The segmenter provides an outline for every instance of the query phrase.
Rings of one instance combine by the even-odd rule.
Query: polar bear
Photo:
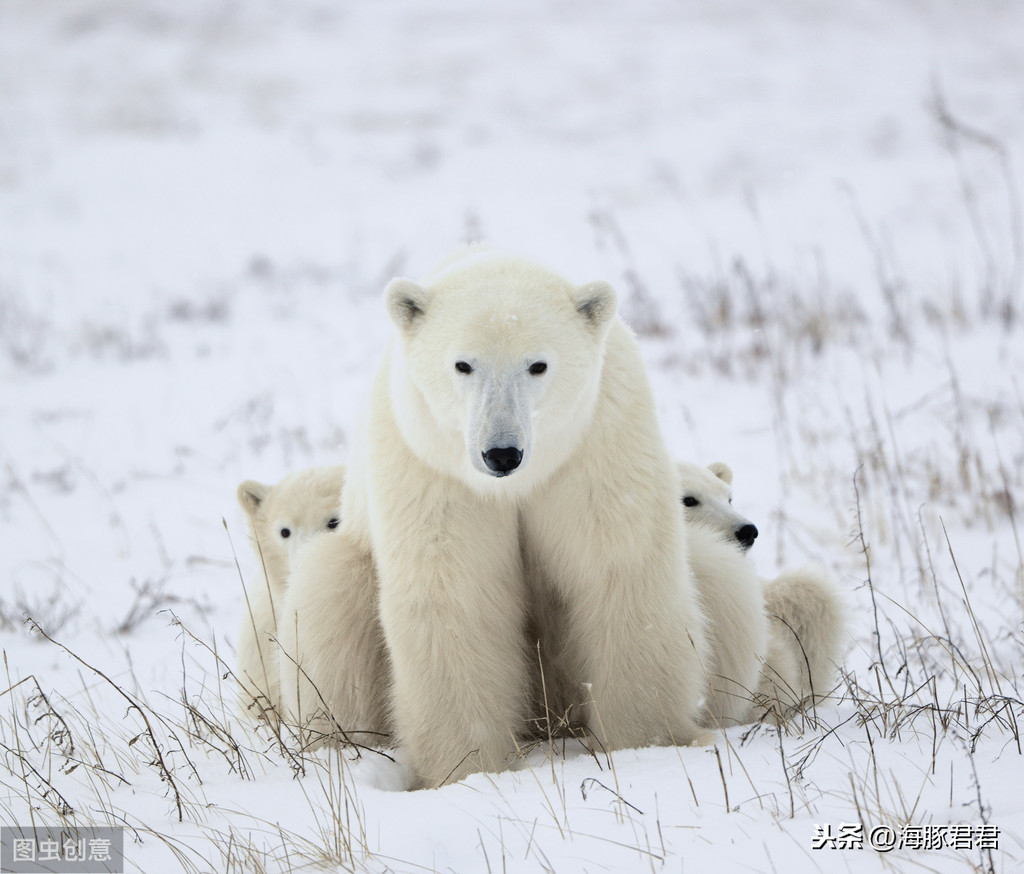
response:
[[[708,726],[727,727],[752,721],[753,701],[769,646],[769,628],[761,581],[746,553],[757,535],[756,527],[732,508],[731,482],[732,470],[720,461],[706,467],[679,460],[676,465],[678,495],[683,506],[689,544],[689,560],[707,619],[708,653],[706,666],[707,689],[702,721]]]
[[[728,465],[719,461],[704,468],[688,462],[677,462],[685,518],[692,527],[691,560],[708,615],[712,657],[711,677],[725,677],[727,685],[738,688],[738,678],[749,676],[742,670],[750,663],[744,659],[740,642],[762,644],[760,622],[754,623],[750,598],[755,590],[744,573],[739,553],[749,550],[757,536],[757,528],[732,508],[732,472]],[[845,628],[845,609],[836,585],[820,567],[808,566],[796,571],[788,571],[772,580],[758,580],[755,588],[767,621],[767,649],[760,649],[764,663],[756,684],[757,711],[777,719],[817,702],[832,690]],[[735,546],[733,558],[712,559],[714,553],[700,543],[715,532]],[[708,709],[713,721],[718,711],[725,714],[719,721],[726,723],[733,714],[724,712],[729,705],[738,706],[738,701],[723,702],[713,680]],[[728,619],[739,634],[720,623],[735,611],[747,621]],[[755,710],[738,716],[740,721],[749,721]],[[719,572],[729,585],[723,587],[717,582]]]
[[[704,467],[688,462],[678,461],[677,465],[680,481],[681,500],[684,507],[684,515],[688,523],[705,525],[721,529],[728,536],[735,539],[743,550],[751,549],[758,535],[758,529],[752,522],[735,511],[732,505],[732,469],[724,462],[716,462]]]
[[[274,486],[251,480],[242,481],[237,490],[237,499],[246,516],[250,538],[261,572],[259,582],[246,591],[246,607],[240,627],[237,654],[237,675],[242,686],[241,706],[249,712],[275,721],[279,698],[278,685],[277,648],[273,641],[277,634],[277,613],[281,608],[291,563],[300,547],[316,534],[334,530],[340,522],[339,509],[346,468],[337,465],[311,468],[286,476]]]
[[[385,307],[398,331],[374,379],[368,410],[353,449],[337,535],[310,544],[292,570],[279,639],[295,672],[282,660],[282,697],[290,716],[315,726],[329,714],[344,729],[390,718],[419,788],[454,781],[475,770],[503,770],[528,714],[533,654],[526,642],[531,621],[552,669],[578,698],[577,711],[605,749],[691,742],[702,735],[697,721],[706,652],[704,619],[687,561],[686,541],[671,462],[660,434],[647,375],[634,336],[616,314],[616,293],[605,281],[575,285],[544,267],[496,250],[473,249],[445,265],[424,284],[396,278],[385,288]],[[378,593],[384,657],[375,633],[366,633]],[[375,700],[388,680],[391,671],[391,709]]]

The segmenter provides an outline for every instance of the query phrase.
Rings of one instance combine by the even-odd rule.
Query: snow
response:
[[[1017,871],[1024,862],[1024,805],[1020,802],[1024,583],[1019,507],[1024,475],[1022,159],[1024,155],[1024,6],[1000,0],[785,2],[482,3],[169,2],[6,0],[0,7],[0,633],[8,682],[0,681],[0,823],[60,822],[58,791],[79,823],[126,824],[129,871],[283,871],[317,867],[376,871],[847,870]],[[420,276],[464,239],[479,237],[535,256],[579,280],[612,280],[643,346],[667,443],[680,458],[732,465],[736,505],[762,532],[753,553],[764,576],[817,560],[842,583],[854,620],[838,699],[801,725],[731,729],[708,747],[589,753],[578,744],[529,751],[513,771],[406,794],[404,765],[375,754],[291,756],[235,716],[230,676],[245,579],[256,573],[234,494],[238,482],[345,459],[356,416],[389,330],[379,294],[392,275]],[[983,824],[1000,826],[999,850],[812,850],[815,826]],[[162,773],[140,717],[115,684],[147,714],[168,766]],[[231,734],[195,727],[183,699]],[[23,624],[27,611],[55,642]]]

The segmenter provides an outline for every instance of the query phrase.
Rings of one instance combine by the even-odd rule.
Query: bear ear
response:
[[[577,312],[584,316],[589,326],[596,329],[610,321],[617,309],[617,296],[615,290],[609,283],[602,281],[595,281],[579,287],[572,293],[573,302]]]
[[[393,322],[401,329],[407,329],[423,316],[432,296],[430,291],[410,280],[403,278],[395,278],[389,282],[384,292],[386,305],[388,313]]]
[[[237,498],[239,503],[242,508],[250,517],[254,516],[267,494],[269,493],[270,487],[256,481],[250,480],[246,480],[239,485],[237,491]]]
[[[709,465],[708,468],[712,473],[724,482],[731,485],[733,476],[731,469],[728,465],[722,462],[716,462]]]

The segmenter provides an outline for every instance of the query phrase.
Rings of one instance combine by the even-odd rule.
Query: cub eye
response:
[[[683,496],[682,501],[683,505],[687,507],[695,507],[700,505],[700,501],[696,497],[690,496]]]
[[[340,520],[337,518],[331,518],[327,523],[327,528],[332,530],[336,528],[339,524]]]
[[[455,364],[455,369],[460,373],[465,374],[469,374],[473,372],[471,365],[464,361],[457,361]]]
[[[539,361],[532,364],[529,368],[529,373],[532,375],[542,375],[547,369],[547,362]]]
[[[281,537],[286,539],[291,536],[291,531],[288,527],[283,527],[280,532]]]

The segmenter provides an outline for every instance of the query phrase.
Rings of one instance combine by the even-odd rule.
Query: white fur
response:
[[[821,569],[806,567],[796,571],[789,571],[764,584],[765,604],[769,619],[769,650],[759,687],[759,702],[776,719],[783,718],[795,710],[812,706],[833,692],[838,661],[842,653],[846,621],[846,611],[836,585]]]
[[[326,466],[308,469],[285,477],[277,485],[268,485],[252,480],[245,481],[238,486],[237,498],[246,515],[250,538],[261,572],[258,581],[246,589],[246,604],[240,628],[237,655],[237,675],[242,685],[240,707],[256,715],[274,720],[279,701],[277,658],[275,639],[277,632],[277,613],[281,609],[290,568],[298,551],[315,535],[329,531],[338,524],[341,494],[346,470],[341,466]]]
[[[285,721],[296,731],[304,745],[313,747],[326,740],[378,746],[389,741],[391,728],[389,710],[390,677],[377,608],[376,571],[369,543],[343,524],[333,536],[315,539],[296,556],[279,621],[280,700]]]
[[[350,466],[339,536],[323,540],[294,568],[284,611],[305,643],[297,657],[304,670],[351,692],[334,716],[343,722],[367,710],[366,699],[387,677],[368,677],[361,666],[376,661],[374,634],[359,634],[353,616],[374,616],[373,555],[379,576],[379,614],[393,675],[393,724],[420,786],[435,786],[474,771],[504,769],[528,714],[533,654],[526,625],[538,634],[569,701],[607,749],[693,740],[703,683],[704,621],[690,574],[673,468],[658,431],[649,384],[635,340],[615,314],[615,292],[604,282],[578,287],[520,258],[491,251],[471,251],[437,273],[426,287],[395,279],[384,293],[388,310],[399,331],[376,377],[364,429]],[[520,466],[499,476],[479,460],[493,446],[514,447],[523,452]],[[347,633],[324,634],[327,614]],[[283,681],[283,697],[294,709],[297,697]],[[541,375],[528,372],[538,360],[548,365]],[[473,372],[459,373],[455,362],[467,362]]]
[[[709,643],[707,662],[707,693],[704,722],[710,727],[726,727],[751,721],[753,712],[752,702],[757,689],[763,663],[769,649],[769,629],[761,583],[753,565],[734,541],[712,526],[704,524],[690,524],[688,528],[689,560],[705,610]]]

